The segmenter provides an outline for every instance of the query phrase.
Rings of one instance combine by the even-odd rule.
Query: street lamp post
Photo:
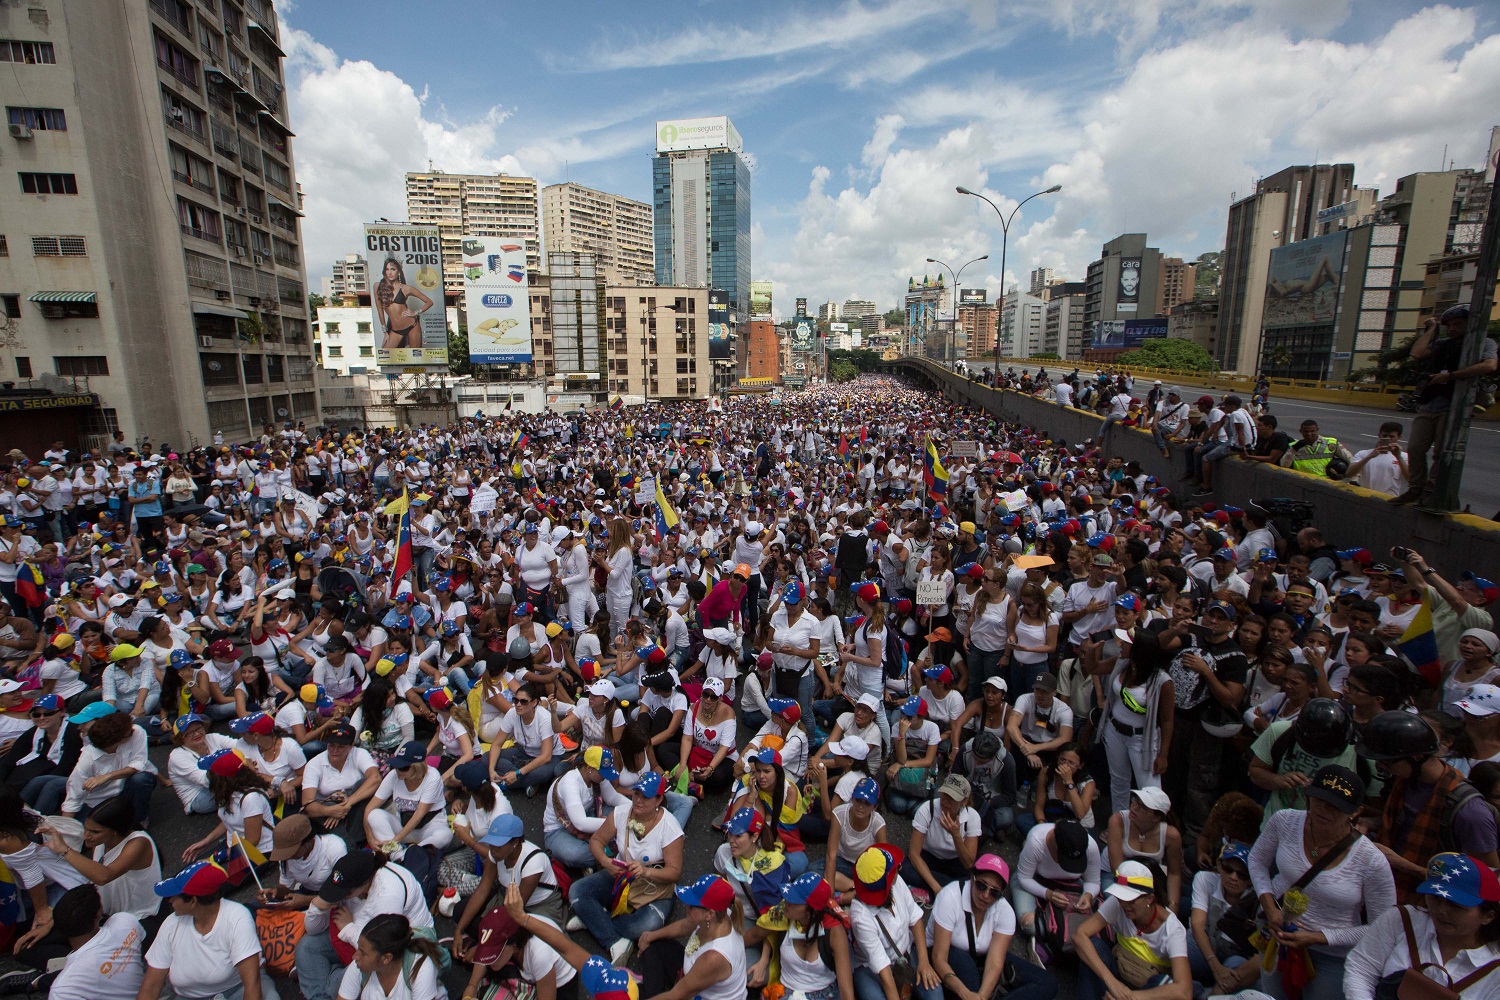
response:
[[[956,187],[957,193],[979,198],[995,210],[1002,226],[1001,287],[997,318],[994,374],[998,378],[1000,363],[1001,351],[1000,323],[1003,323],[1003,316],[1006,292],[1005,280],[1006,256],[1008,245],[1008,230],[1011,222],[1024,204],[1039,196],[1059,192],[1063,186],[1057,184],[1047,189],[1032,194],[1018,203],[1007,217],[993,201],[984,195],[961,186]]]
[[[952,267],[941,261],[931,257],[926,258],[926,262],[936,264],[948,271],[952,280],[950,291],[950,318],[953,326],[950,330],[950,335],[956,335],[956,309],[959,279],[964,270],[972,264],[989,259],[987,254],[963,264],[955,274]]]

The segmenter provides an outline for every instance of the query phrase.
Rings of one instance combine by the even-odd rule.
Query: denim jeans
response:
[[[1107,993],[1104,982],[1080,956],[1079,973],[1076,992],[1079,1000],[1105,1000]],[[1112,974],[1117,972],[1117,967],[1112,951],[1112,945],[1101,935],[1096,935],[1091,940],[1091,945],[1096,951],[1099,957]],[[1172,981],[1170,975],[1164,974],[1148,981],[1144,989],[1150,989]],[[1335,993],[1329,994],[1329,998],[1342,996],[1342,975],[1335,985]],[[1273,996],[1285,996],[1277,991]]]
[[[554,760],[545,765],[541,765],[526,773],[519,774],[515,782],[507,786],[507,790],[523,791],[534,786],[547,786],[557,773],[558,762]],[[497,761],[497,773],[504,773],[511,770],[519,771],[521,767],[531,762],[534,758],[526,753],[518,747],[513,747],[501,752]]]
[[[580,839],[560,828],[546,834],[544,844],[548,854],[568,868],[577,869],[596,867],[597,862],[592,853],[588,841]]]
[[[1190,933],[1187,944],[1190,965],[1195,982],[1212,986],[1215,982],[1211,967],[1207,958],[1198,946],[1196,938]],[[1221,959],[1221,964],[1228,968],[1236,969],[1250,960],[1242,956],[1235,955]]]
[[[326,930],[319,933],[307,932],[296,946],[295,952],[298,982],[305,1000],[333,1000],[337,995],[344,968],[340,963]]]
[[[972,702],[981,698],[983,682],[992,676],[1003,675],[999,668],[1000,662],[1004,654],[1004,650],[988,650],[971,643],[967,652],[968,668],[968,680],[967,701]],[[1020,688],[1009,689],[1020,692]]]
[[[885,994],[880,975],[863,966],[856,966],[853,976],[856,1000],[885,1000]],[[944,991],[941,985],[931,989],[923,988],[920,983],[915,983],[912,990],[913,1000],[943,1000]],[[917,964],[914,955],[910,960],[914,969]]]
[[[1051,972],[1020,958],[1013,952],[1006,955],[1005,965],[1015,971],[1015,983],[1005,990],[1005,1000],[1053,1000],[1057,995],[1059,987],[1057,979]],[[950,947],[947,958],[949,967],[970,991],[977,991],[983,979],[983,968],[975,963],[974,959],[967,950]]]
[[[31,779],[22,789],[21,794],[23,801],[38,813],[44,816],[56,815],[65,797],[67,776],[59,775],[41,775]]]
[[[573,883],[568,897],[574,912],[582,921],[601,948],[608,949],[621,939],[636,940],[646,931],[659,929],[664,926],[675,899],[672,895],[646,905],[630,913],[615,917],[610,916],[614,877],[613,871],[601,870]]]

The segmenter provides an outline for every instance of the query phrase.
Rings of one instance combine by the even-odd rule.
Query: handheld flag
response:
[[[512,436],[511,446],[514,451],[525,447],[529,442],[529,435],[523,432],[518,431]]]
[[[851,447],[849,440],[846,434],[841,431],[839,444],[837,450],[841,458],[847,463],[850,457]]]
[[[1442,666],[1430,607],[1424,595],[1421,606],[1396,644],[1400,652],[1414,670],[1431,686],[1437,686],[1441,680]]]
[[[404,487],[401,497],[384,508],[384,513],[397,516],[398,520],[394,561],[391,572],[390,587],[393,598],[398,584],[411,569],[413,562],[409,491]]]
[[[622,409],[624,405],[622,396],[617,395],[610,401],[609,408],[612,410],[618,410]]]
[[[926,487],[928,498],[935,502],[942,502],[945,497],[950,476],[941,462],[937,447],[930,437],[926,439],[924,461],[924,483]]]
[[[659,540],[664,538],[681,522],[679,517],[668,500],[658,480],[656,488],[656,502],[657,506],[656,525]]]

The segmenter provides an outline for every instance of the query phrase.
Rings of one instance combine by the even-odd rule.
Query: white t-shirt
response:
[[[532,983],[539,982],[549,971],[555,975],[555,985],[560,988],[573,980],[579,971],[548,944],[531,935],[520,958],[520,968],[522,977]],[[555,928],[556,924],[546,918],[533,914],[531,919],[546,922]]]
[[[631,804],[625,803],[615,808],[613,816],[616,832],[617,856],[623,860],[641,860],[647,864],[657,864],[664,858],[665,846],[684,837],[683,830],[671,813],[664,810],[655,826],[642,838],[630,832],[628,826]]]
[[[387,801],[400,813],[415,812],[423,802],[431,807],[428,816],[429,820],[435,815],[440,817],[444,815],[445,797],[440,773],[434,768],[428,766],[416,790],[410,789],[395,769],[387,773],[375,794],[375,799]]]
[[[146,935],[139,920],[126,912],[109,916],[90,940],[69,954],[64,968],[47,993],[52,1000],[134,1000],[144,977],[143,948]]]
[[[184,745],[171,750],[168,760],[168,771],[173,789],[181,801],[186,812],[199,792],[208,790],[208,772],[197,767],[198,755]],[[220,734],[207,733],[207,754],[235,746],[237,741],[231,737]]]
[[[217,813],[227,829],[239,835],[244,835],[246,819],[253,816],[260,816],[262,820],[261,832],[255,846],[263,853],[269,853],[273,848],[275,816],[270,802],[264,794],[258,791],[250,791],[232,798],[229,808],[220,808]]]
[[[50,659],[45,661],[40,669],[40,677],[43,682],[52,680],[56,682],[51,691],[65,701],[87,689],[87,685],[80,677],[77,671],[68,660],[61,659]]]
[[[385,992],[377,974],[370,975],[367,980],[356,964],[352,963],[345,968],[338,990],[339,1000],[438,1000],[447,996],[445,988],[438,982],[436,963],[425,959],[414,963],[408,983],[404,967],[389,993]]]
[[[282,781],[292,779],[308,762],[302,747],[293,739],[284,736],[281,740],[281,749],[275,760],[271,761],[266,760],[257,747],[243,740],[236,744],[236,748],[257,771],[272,782],[272,792],[276,791]]]
[[[305,893],[316,892],[324,885],[337,861],[347,854],[348,846],[341,836],[333,834],[320,834],[314,838],[313,849],[306,858],[290,858],[280,863],[280,884],[288,888],[298,888]]]
[[[889,908],[872,906],[856,899],[851,908],[851,926],[857,964],[877,975],[892,964],[893,959],[909,955],[913,942],[912,927],[924,914],[913,898],[910,889],[903,880],[897,879],[892,884]],[[891,955],[891,943],[900,951],[899,955]]]
[[[1106,894],[1097,911],[1105,920],[1114,933],[1116,940],[1131,937],[1143,939],[1158,957],[1168,960],[1179,957],[1187,958],[1187,932],[1180,919],[1166,908],[1159,905],[1159,910],[1165,917],[1157,928],[1149,932],[1142,932],[1125,912],[1119,900]]]
[[[554,739],[554,731],[550,713],[538,708],[535,712],[532,721],[528,724],[523,721],[513,707],[502,718],[501,729],[510,736],[527,756],[535,757],[540,754],[544,740]],[[556,753],[557,749],[554,743],[553,752]]]
[[[302,787],[315,789],[318,798],[326,798],[338,792],[351,793],[360,785],[369,770],[378,767],[370,752],[361,748],[351,747],[342,768],[334,768],[326,752],[318,755],[308,762],[303,772]]]
[[[1401,474],[1400,465],[1395,457],[1382,450],[1380,454],[1372,456],[1359,471],[1356,477],[1359,485],[1365,488],[1394,496],[1404,492],[1408,485],[1406,477]],[[1375,449],[1366,449],[1353,454],[1353,462],[1357,463],[1372,455]]]
[[[940,925],[951,933],[950,948],[962,951],[972,950],[978,954],[986,956],[995,934],[1015,935],[1016,919],[1010,903],[1002,897],[994,901],[986,912],[982,922],[975,926],[976,945],[970,950],[969,925],[973,922],[971,889],[968,879],[950,883],[941,890],[934,900],[931,918],[926,924],[927,946],[932,947],[936,927]]]
[[[253,918],[245,906],[229,900],[222,900],[214,924],[207,934],[198,934],[193,917],[174,913],[166,918],[146,955],[146,962],[151,968],[167,970],[172,990],[181,998],[207,998],[221,992],[235,990],[242,984],[236,965],[247,958],[260,955],[261,950]]]
[[[913,816],[912,829],[925,834],[924,850],[941,859],[952,859],[958,856],[953,836],[941,823],[937,814],[941,807],[936,798],[922,804]],[[968,805],[960,811],[958,819],[961,838],[981,836],[981,821],[978,812]]]

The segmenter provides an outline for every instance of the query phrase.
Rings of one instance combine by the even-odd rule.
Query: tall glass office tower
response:
[[[739,135],[727,117],[657,122],[657,152],[653,160],[653,208],[656,280],[658,285],[720,289],[728,292],[732,323],[748,319],[751,272],[751,178]]]

